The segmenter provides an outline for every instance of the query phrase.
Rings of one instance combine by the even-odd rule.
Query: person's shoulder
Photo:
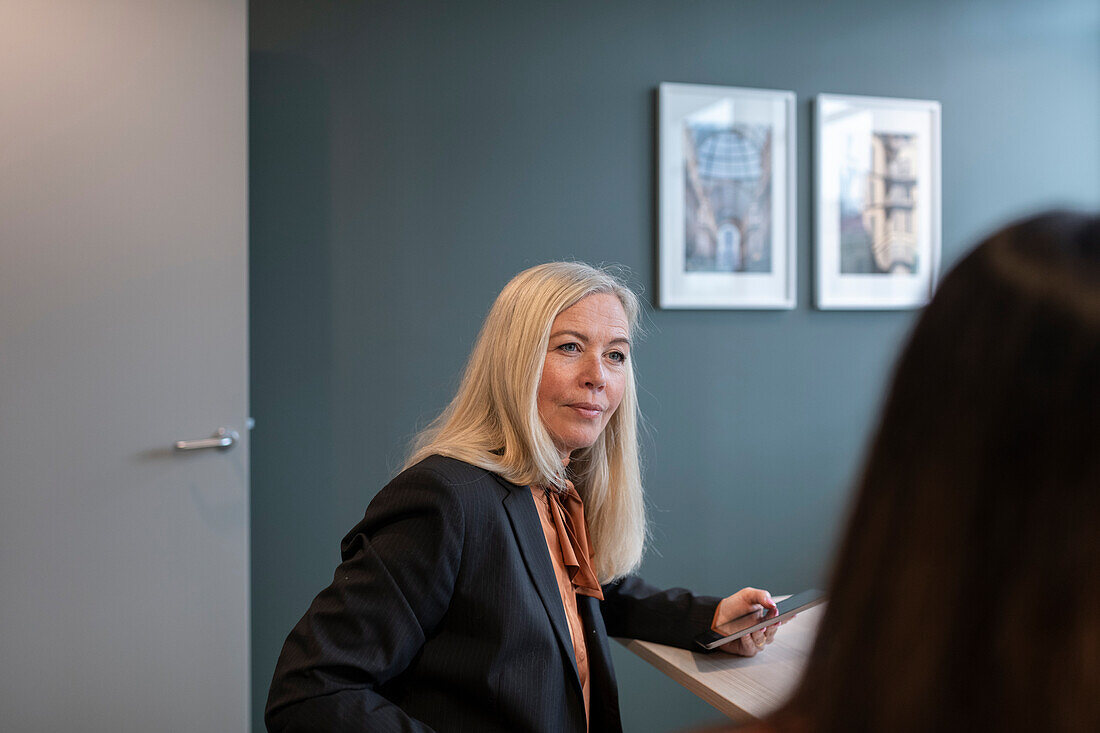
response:
[[[389,485],[394,486],[407,486],[411,484],[430,487],[435,491],[445,493],[466,504],[472,502],[482,502],[492,497],[503,498],[509,491],[512,486],[491,471],[461,460],[441,455],[431,455],[401,472]]]
[[[464,512],[463,507],[469,503],[469,496],[487,492],[481,491],[471,491],[470,487],[485,483],[492,475],[483,469],[461,461],[438,455],[432,455],[404,469],[390,480],[370,501],[368,510],[375,513],[392,512],[402,513],[436,511],[459,518]]]
[[[369,502],[363,518],[345,537],[341,544],[342,557],[346,560],[355,554],[365,541],[385,528],[404,523],[436,538],[450,538],[456,543],[460,542],[470,517],[476,517],[484,513],[477,505],[479,494],[490,494],[480,486],[492,475],[470,464],[441,456],[431,456],[402,471],[388,482]]]
[[[494,476],[491,472],[485,469],[457,459],[441,455],[434,454],[407,468],[398,475],[397,479],[404,477],[432,475],[446,483],[457,486],[489,480],[493,480]]]

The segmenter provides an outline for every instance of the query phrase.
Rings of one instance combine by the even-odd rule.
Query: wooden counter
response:
[[[818,623],[825,608],[824,603],[801,613],[793,620],[785,623],[765,650],[750,659],[720,652],[700,653],[644,641],[617,639],[625,647],[675,680],[735,721],[745,722],[760,718],[777,708],[794,689],[812,646]]]

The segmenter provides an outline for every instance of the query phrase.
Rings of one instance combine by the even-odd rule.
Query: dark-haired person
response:
[[[767,591],[748,588],[724,599],[656,589],[631,575],[641,561],[646,531],[637,442],[637,412],[632,351],[639,306],[635,294],[607,272],[578,263],[548,263],[519,273],[500,293],[483,326],[454,400],[417,440],[405,470],[375,497],[361,522],[343,539],[341,566],[287,638],[272,681],[265,718],[270,731],[501,731],[620,731],[621,725],[608,634],[692,648],[694,637],[712,626],[773,603]],[[752,656],[776,633],[774,627],[728,644],[725,651]]]
[[[1054,212],[1019,222],[993,235],[962,260],[943,281],[902,352],[832,573],[829,602],[801,684],[787,706],[752,730],[780,733],[979,731],[1100,732],[1100,218]]]

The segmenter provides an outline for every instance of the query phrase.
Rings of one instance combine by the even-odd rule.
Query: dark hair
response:
[[[991,236],[963,259],[945,279],[916,326],[899,361],[829,582],[830,599],[803,680],[791,701],[774,722],[795,718],[809,731],[1100,731],[1100,218],[1053,212],[1016,223]]]

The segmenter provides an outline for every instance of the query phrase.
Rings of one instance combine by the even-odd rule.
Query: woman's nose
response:
[[[600,389],[605,385],[606,379],[606,372],[602,361],[598,358],[594,358],[585,360],[583,375],[584,383],[586,387]]]

